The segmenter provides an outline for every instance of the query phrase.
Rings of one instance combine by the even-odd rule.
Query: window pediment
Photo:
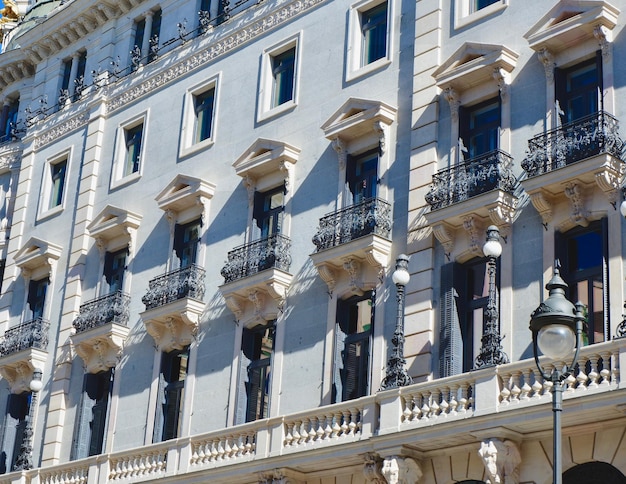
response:
[[[130,231],[136,230],[140,224],[142,216],[133,212],[116,207],[112,205],[107,205],[94,219],[87,227],[89,234],[97,240],[101,240],[106,246],[116,239],[124,238],[123,246],[129,243],[130,236]]]
[[[524,36],[533,50],[538,51],[545,49],[553,53],[557,53],[594,37],[594,30],[602,26],[610,31],[616,26],[620,10],[604,1],[582,1],[562,0],[533,26]]]
[[[396,108],[383,102],[354,98],[349,98],[337,111],[333,113],[321,127],[327,139],[332,140],[340,138],[347,143],[355,139],[367,136],[379,136],[380,130],[378,123],[389,126],[395,121],[397,110]]]
[[[23,272],[28,271],[32,272],[37,271],[37,274],[32,274],[32,277],[37,278],[39,272],[42,271],[48,273],[51,271],[53,262],[59,259],[62,251],[61,247],[57,245],[32,236],[17,253],[15,257],[15,263]]]
[[[503,45],[472,43],[467,42],[463,45],[433,73],[436,83],[442,90],[451,89],[462,92],[474,87],[496,80],[498,76],[494,76],[494,72],[499,75],[501,70],[508,74],[515,68],[519,54]]]
[[[256,181],[267,176],[282,173],[284,179],[289,179],[289,169],[297,162],[301,150],[287,143],[269,139],[259,138],[233,163],[237,175],[245,179],[251,179]]]
[[[216,186],[212,183],[195,177],[179,174],[162,190],[156,198],[159,208],[166,212],[172,212],[177,214],[176,219],[177,223],[184,223],[200,216],[204,216],[205,208],[205,202],[213,197]]]

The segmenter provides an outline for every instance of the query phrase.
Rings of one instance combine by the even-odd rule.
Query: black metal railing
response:
[[[601,111],[537,136],[528,141],[528,150],[526,158],[522,161],[521,165],[529,177],[537,176],[602,153],[607,153],[621,159],[624,151],[624,142],[619,135],[619,124],[616,118],[605,112]]]
[[[192,298],[201,301],[203,300],[205,291],[205,269],[194,264],[183,268],[172,271],[157,277],[149,281],[149,289],[142,299],[147,310],[155,308],[175,301],[184,298]]]
[[[78,333],[99,327],[110,323],[114,323],[122,325],[127,325],[129,320],[130,312],[129,313],[130,296],[120,291],[117,291],[112,293],[87,302],[81,305],[79,311],[79,316],[73,321],[73,325]]]
[[[269,237],[248,243],[235,248],[228,253],[228,259],[226,265],[222,268],[221,273],[227,283],[253,275],[267,269],[274,268],[287,272],[291,263],[291,258],[290,253],[291,243],[289,238],[279,234],[276,234]]]
[[[49,321],[39,317],[22,323],[15,327],[8,329],[0,342],[0,358],[29,348],[35,348],[43,350],[47,350],[48,341]]]
[[[320,219],[318,231],[313,237],[312,241],[316,246],[318,251],[338,246],[364,236],[374,234],[390,240],[392,226],[391,207],[387,201],[377,198],[370,198],[362,202],[328,214]]]
[[[512,194],[517,184],[517,180],[512,171],[513,160],[511,156],[500,150],[495,150],[440,171],[434,175],[432,185],[425,197],[426,202],[430,205],[432,210],[443,208],[481,194],[497,189]]]

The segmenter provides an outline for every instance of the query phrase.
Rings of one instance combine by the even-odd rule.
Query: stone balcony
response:
[[[205,269],[196,265],[190,266],[168,272],[153,279],[149,283],[149,289],[142,299],[146,310],[140,314],[149,334],[153,336],[158,347],[165,352],[183,348],[191,343],[197,331],[199,320],[205,308],[204,298],[205,288],[204,284],[205,276]]]
[[[496,224],[505,235],[515,217],[518,206],[518,200],[515,194],[519,182],[513,172],[513,158],[508,154],[500,150],[495,150],[439,171],[433,177],[432,186],[424,198],[432,209],[425,216],[438,240],[442,243],[448,255],[455,253],[455,257],[461,261],[482,255],[480,248],[483,242],[484,232],[488,225]],[[463,243],[461,233],[467,234],[468,242]]]
[[[236,483],[265,482],[258,476],[279,473],[297,483],[319,480],[319,469],[331,472],[349,468],[355,473],[371,471],[373,455],[380,466],[381,457],[406,456],[419,460],[423,473],[432,472],[427,466],[450,467],[450,462],[460,459],[464,466],[473,461],[479,476],[483,476],[484,466],[477,459],[481,441],[493,439],[506,440],[518,449],[540,442],[546,453],[551,446],[552,417],[551,404],[551,382],[540,377],[533,358],[512,363],[419,383],[332,405],[323,406],[213,431],[47,467],[5,475],[6,482],[33,484],[40,482],[113,482],[123,484],[157,479],[176,480],[186,473],[193,473],[194,479],[209,482],[231,482]],[[626,363],[626,339],[619,338],[608,342],[582,347],[576,370],[566,381],[563,408],[563,432],[566,439],[586,438],[582,432],[623,417],[623,394],[625,390],[621,369]],[[616,454],[614,446],[604,445],[594,457],[598,460],[608,460]],[[436,482],[453,482],[445,479]]]
[[[24,391],[29,391],[29,385],[35,368],[43,369],[47,358],[48,335],[50,324],[47,320],[40,318],[35,318],[8,329],[0,342],[0,375],[9,383],[12,393],[20,393]]]
[[[78,355],[84,360],[86,370],[91,373],[96,373],[106,370],[115,366],[121,357],[125,340],[129,333],[128,322],[130,314],[129,308],[130,296],[119,291],[88,301],[80,306],[79,315],[73,322],[75,333],[70,337]]]
[[[572,206],[572,218],[578,223],[585,224],[584,192],[598,187],[614,206],[617,201],[625,170],[623,158],[625,143],[619,135],[619,124],[616,118],[607,113],[601,111],[535,137],[528,141],[528,152],[521,165],[528,177],[521,185],[529,195],[534,206],[541,215],[545,225],[551,221],[555,204],[562,200],[569,200]]]
[[[288,272],[291,264],[291,242],[289,238],[279,233],[274,235],[239,246],[228,252],[227,261],[221,272],[226,284],[219,286],[227,305],[235,315],[238,321],[244,321],[246,325],[255,322],[262,323],[276,319],[285,301],[287,291],[291,283],[292,275]]]
[[[391,250],[391,237],[392,221],[391,206],[386,200],[371,198],[357,204],[329,213],[320,219],[318,231],[312,239],[317,251],[310,256],[320,276],[327,284],[331,293],[342,280],[346,278],[350,292],[359,293],[368,290],[380,271],[387,267]]]

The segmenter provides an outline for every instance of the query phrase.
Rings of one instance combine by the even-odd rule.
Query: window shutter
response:
[[[159,379],[157,393],[157,401],[155,419],[153,434],[153,443],[161,442],[163,437],[164,419],[164,411],[166,402],[165,393],[165,388],[167,384],[164,377],[163,362],[162,365],[161,371],[159,374]],[[167,359],[163,358],[162,361],[164,362]]]
[[[93,408],[96,402],[96,399],[92,392],[90,392],[94,375],[89,374],[85,374],[83,381],[83,392],[82,392],[77,413],[77,421],[75,431],[72,453],[72,459],[80,459],[88,456],[91,436],[91,426],[93,414]]]
[[[453,141],[457,143],[457,159],[459,164],[463,162],[470,157],[469,152],[470,146],[470,129],[469,110],[464,106],[460,106],[458,116],[459,127],[458,131],[460,140],[467,151],[461,151],[461,143],[458,139]]]
[[[180,410],[182,401],[184,386],[184,381],[179,381],[181,382],[170,383],[166,386],[165,393],[164,418],[163,441],[178,437],[178,429]]]
[[[107,372],[95,375],[98,379],[98,395],[95,404],[92,408],[92,412],[91,433],[89,445],[89,455],[99,455],[102,451],[107,423],[107,417],[109,398],[112,392],[112,387],[114,374],[112,369]]]
[[[184,226],[178,225],[180,224],[175,224],[174,237],[174,243],[173,245],[176,257],[180,260],[183,256],[184,242]]]
[[[113,272],[113,253],[107,251],[105,254],[104,267],[103,274],[108,285],[109,283],[110,286]]]
[[[567,92],[566,83],[566,76],[561,68],[554,68],[555,99],[559,104],[560,108],[565,114],[560,116],[557,112],[556,106],[553,107],[556,122],[556,126],[560,126],[561,124],[566,123],[568,118],[566,96]]]
[[[439,350],[440,362],[439,372],[441,377],[449,376],[462,373],[463,369],[463,347],[460,323],[459,312],[457,305],[459,295],[455,288],[454,281],[454,275],[456,271],[456,263],[452,262],[441,267],[440,302],[440,346]]]
[[[263,384],[262,378],[263,374],[261,367],[249,365],[247,371],[247,378],[246,389],[247,399],[246,422],[250,422],[256,420],[259,416],[257,411],[259,404],[259,392]]]
[[[603,66],[602,57],[602,51],[598,50],[595,57],[596,63],[596,75],[598,76],[597,80],[598,84],[598,97],[599,95],[598,104],[598,108],[600,111],[604,111],[604,92],[603,75],[602,64]]]
[[[236,407],[235,424],[241,424],[246,422],[247,400],[248,367],[251,361],[246,355],[245,350],[241,349],[240,356],[238,378],[238,385],[236,403]],[[245,335],[246,329],[244,329],[244,341],[242,345],[245,345]]]
[[[0,475],[11,471],[18,455],[23,436],[26,415],[28,412],[28,400],[29,392],[19,394],[9,394],[7,404],[7,411],[5,416],[3,437],[2,438],[2,446],[0,456]]]
[[[332,403],[336,403],[342,401],[343,393],[343,383],[344,365],[343,354],[345,346],[345,341],[346,335],[342,330],[339,324],[337,322],[335,333],[335,349],[333,367],[334,367],[333,388]]]
[[[349,337],[345,341],[343,356],[343,376],[342,374],[343,391],[342,400],[344,401],[353,398],[358,394],[359,384],[359,370],[360,366],[359,355],[358,357],[360,342],[358,341],[348,341]]]

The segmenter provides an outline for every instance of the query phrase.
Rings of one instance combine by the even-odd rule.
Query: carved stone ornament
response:
[[[554,57],[548,49],[544,47],[539,51],[537,53],[538,58],[544,67],[546,79],[549,85],[554,83],[554,74],[555,64]]]
[[[576,182],[566,183],[564,192],[566,196],[570,201],[571,207],[571,211],[570,220],[576,224],[584,227],[588,226],[589,222],[588,218],[589,214],[585,207],[584,192],[582,187]]]
[[[363,468],[363,472],[366,482],[373,484],[386,484],[386,480],[382,473],[382,459],[379,458],[377,454],[373,453],[367,453],[365,456],[365,462]]]
[[[519,484],[519,467],[521,463],[521,455],[518,447],[515,442],[508,440],[502,441],[498,439],[490,439],[482,442],[478,454],[482,458],[486,471],[488,484]]]
[[[258,484],[305,484],[305,477],[299,472],[288,469],[276,469],[272,471],[259,473],[258,478]]]
[[[391,456],[384,459],[382,469],[382,473],[386,480],[387,484],[416,484],[423,475],[421,468],[412,458],[396,456]]]
[[[449,104],[451,115],[451,119],[453,123],[458,121],[459,110],[461,103],[458,95],[454,89],[449,87],[443,91],[443,95]]]

